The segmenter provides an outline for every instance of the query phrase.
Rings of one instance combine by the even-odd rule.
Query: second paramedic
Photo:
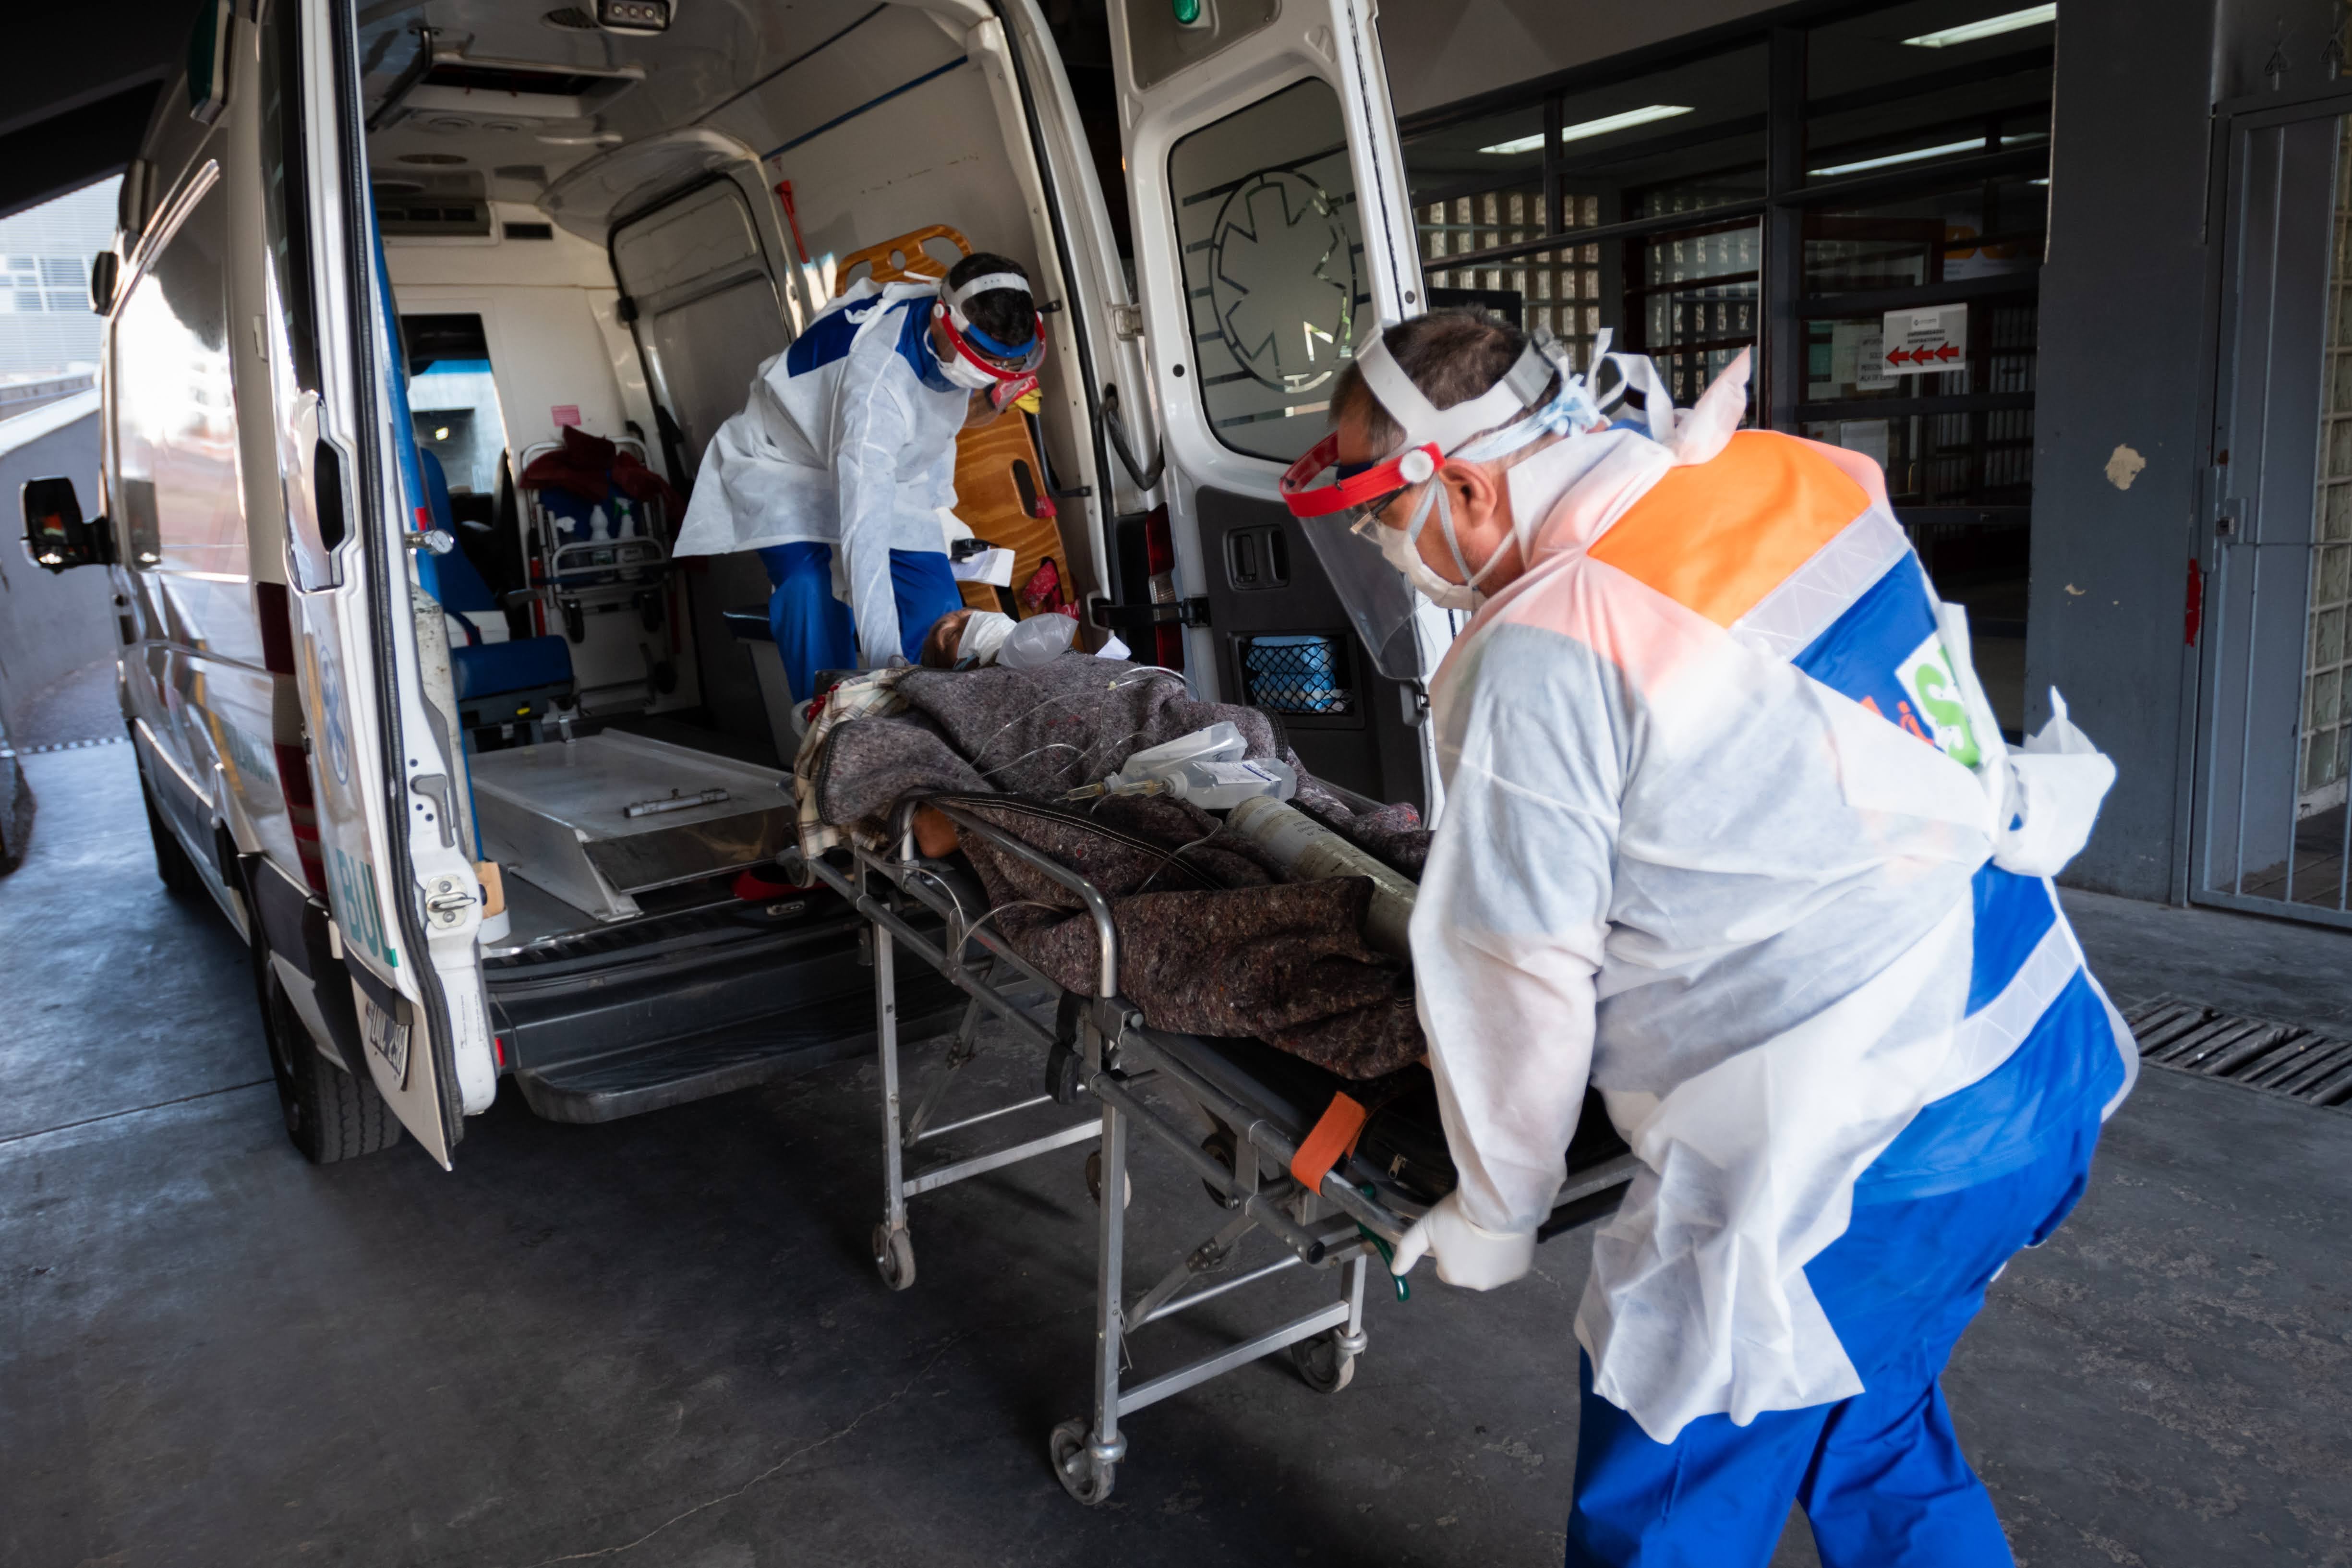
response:
[[[1403,1238],[1395,1266],[1432,1254],[1443,1279],[1486,1289],[1527,1273],[1591,1082],[1639,1162],[1621,1209],[1599,1227],[1575,1332],[1584,1355],[1568,1564],[1762,1568],[1800,1501],[1827,1568],[1987,1568],[2011,1561],[1989,1494],[1965,1463],[1937,1377],[2010,1255],[2049,1236],[2082,1192],[2094,1143],[2137,1067],[2130,1035],[2087,971],[2048,879],[2084,842],[2114,770],[2063,718],[2010,752],[1972,675],[1964,618],[1936,598],[1869,459],[1769,431],[1744,430],[1746,354],[1687,411],[1676,410],[1647,359],[1608,356],[1638,406],[1615,418],[1562,355],[1493,318],[1439,312],[1387,329],[1334,389],[1334,435],[1286,477],[1286,489],[1374,648],[1421,595],[1470,617],[1429,687],[1445,799],[1410,930],[1420,1006],[1459,1185]]]
[[[679,556],[758,550],[773,585],[770,620],[794,701],[812,700],[818,672],[917,661],[927,629],[963,603],[950,566],[940,514],[953,506],[958,434],[998,417],[1033,389],[1045,350],[1043,325],[1024,268],[1004,257],[977,253],[962,259],[942,281],[857,282],[815,317],[790,347],[760,368],[746,407],[721,425],[706,451],[676,549]]]

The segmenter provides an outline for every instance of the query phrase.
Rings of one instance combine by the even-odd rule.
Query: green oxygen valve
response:
[[[1200,26],[1202,22],[1202,0],[1171,0],[1174,18],[1180,26],[1192,27]]]

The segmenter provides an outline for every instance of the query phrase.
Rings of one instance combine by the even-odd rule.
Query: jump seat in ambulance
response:
[[[450,653],[460,724],[468,731],[541,720],[551,708],[572,706],[576,685],[567,639],[562,635],[485,640],[485,627],[503,635],[507,620],[496,596],[464,550],[455,549],[435,559],[441,605],[465,630],[466,642],[451,646]],[[418,453],[434,523],[455,537],[457,531],[445,472],[435,453]]]

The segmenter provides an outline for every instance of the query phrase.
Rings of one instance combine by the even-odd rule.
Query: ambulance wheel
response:
[[[892,1290],[903,1290],[911,1287],[916,1278],[916,1265],[909,1235],[903,1229],[893,1230],[887,1223],[876,1226],[872,1239],[874,1258],[878,1273],[884,1283]]]
[[[1088,1152],[1085,1167],[1086,1182],[1090,1200],[1099,1207],[1102,1200],[1102,1159],[1100,1149]],[[1123,1207],[1132,1205],[1132,1180],[1130,1174],[1123,1177]]]
[[[202,879],[192,860],[163,818],[142,778],[142,792],[159,878],[171,896],[181,899],[194,899],[203,889]]]
[[[1329,1331],[1289,1346],[1289,1354],[1297,1371],[1308,1386],[1320,1394],[1332,1394],[1345,1389],[1351,1380],[1356,1356],[1339,1344],[1337,1331]]]
[[[402,1127],[372,1081],[359,1079],[325,1059],[276,977],[266,979],[262,1017],[289,1139],[311,1164],[326,1164],[381,1151],[399,1142]]]
[[[1091,1461],[1087,1422],[1083,1418],[1068,1420],[1053,1429],[1048,1452],[1057,1479],[1067,1494],[1083,1506],[1098,1506],[1109,1499],[1115,1484],[1116,1466],[1105,1465],[1097,1470]]]

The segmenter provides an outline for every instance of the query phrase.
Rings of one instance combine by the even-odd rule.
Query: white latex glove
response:
[[[1494,1232],[1475,1225],[1461,1213],[1457,1194],[1450,1194],[1406,1232],[1394,1252],[1391,1271],[1402,1277],[1426,1254],[1434,1257],[1438,1279],[1445,1283],[1485,1291],[1512,1282],[1530,1271],[1537,1237],[1531,1232]]]

